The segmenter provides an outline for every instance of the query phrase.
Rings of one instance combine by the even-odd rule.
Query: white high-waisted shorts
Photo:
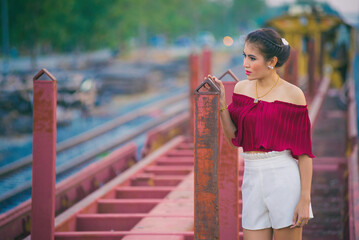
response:
[[[260,153],[240,153],[245,162],[242,189],[242,198],[243,202],[242,213],[242,227],[251,230],[256,230],[268,228],[278,229],[287,227],[292,225],[294,212],[300,197],[301,186],[299,169],[296,159],[292,157],[290,149],[282,151],[275,151]],[[313,219],[313,212],[310,204],[309,211],[309,216]]]

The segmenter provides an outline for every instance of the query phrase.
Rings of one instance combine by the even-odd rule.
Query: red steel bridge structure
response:
[[[115,150],[109,155],[90,165],[59,183],[55,183],[56,139],[56,77],[43,68],[34,78],[34,114],[32,199],[5,213],[0,216],[0,235],[2,239],[25,239],[88,240],[92,239],[157,240],[227,239],[242,239],[241,218],[241,183],[243,171],[243,161],[239,154],[241,149],[235,150],[226,142],[220,126],[219,113],[219,88],[209,79],[202,80],[211,70],[211,50],[205,49],[201,56],[193,53],[189,58],[190,84],[190,111],[183,114],[148,131],[146,143],[142,152],[143,160],[136,162],[137,145],[131,142]],[[315,218],[303,229],[303,239],[327,240],[342,239],[359,239],[359,221],[357,118],[353,75],[349,75],[347,80],[349,93],[346,110],[340,109],[333,99],[339,90],[330,88],[330,78],[325,76],[319,81],[309,84],[310,88],[305,90],[312,127],[313,151],[317,157],[313,160],[312,204]],[[238,79],[229,69],[220,78],[231,78],[231,81],[225,81],[227,103],[230,103],[234,86]],[[51,80],[41,80],[45,75]]]

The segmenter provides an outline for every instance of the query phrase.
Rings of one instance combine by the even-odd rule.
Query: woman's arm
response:
[[[312,171],[312,158],[305,154],[303,154],[298,157],[298,165],[300,174],[301,188],[300,198],[295,211],[293,218],[293,223],[292,227],[301,227],[308,223],[309,217],[309,207],[311,200],[310,193],[311,195]],[[295,96],[294,103],[301,105],[307,105],[306,101],[305,96],[303,92],[300,88],[296,87],[292,95]]]
[[[225,137],[228,142],[233,148],[237,148],[232,142],[232,138],[236,137],[235,136],[235,132],[237,129],[232,120],[229,114],[226,101],[225,98],[225,89],[223,83],[218,79],[214,76],[208,75],[208,77],[215,81],[218,86],[219,86],[221,90],[220,97],[220,101],[219,105],[220,109],[225,109],[220,111],[220,118],[221,126],[223,130]]]
[[[300,198],[295,211],[293,218],[293,223],[292,227],[301,227],[308,223],[309,217],[309,207],[311,200],[310,194],[311,194],[312,172],[312,158],[305,154],[298,156],[298,164],[299,168],[301,185],[301,189]]]
[[[232,120],[229,114],[229,113],[228,109],[224,109],[226,110],[220,111],[220,118],[221,126],[222,128],[227,141],[233,148],[237,148],[232,142],[232,138],[236,137],[235,136],[235,134],[234,134],[237,129]],[[226,106],[226,102],[222,103],[220,101],[220,109],[225,107]]]
[[[302,155],[298,157],[298,164],[300,173],[301,181],[301,192],[300,199],[304,201],[310,202],[311,198],[310,197],[311,192],[312,174],[312,158],[305,154]]]
[[[298,157],[298,164],[300,176],[300,196],[299,201],[295,210],[293,218],[293,225],[290,227],[302,227],[308,223],[309,217],[310,194],[312,183],[313,167],[312,158],[305,154],[303,154]],[[293,98],[293,103],[301,105],[306,105],[307,103],[305,96],[303,92],[299,87],[295,86],[292,90],[294,90],[289,92]]]

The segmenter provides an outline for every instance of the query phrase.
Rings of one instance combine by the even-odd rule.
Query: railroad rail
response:
[[[69,208],[89,194],[102,186],[112,179],[122,174],[127,169],[133,166],[138,162],[137,153],[137,145],[131,142],[118,148],[105,157],[93,163],[62,181],[56,184],[55,207],[56,216],[57,215]],[[30,221],[31,200],[27,200],[18,206],[1,215],[0,216],[0,234],[7,239],[13,239],[17,237],[24,237],[30,233],[31,219]],[[156,127],[152,128],[151,132],[147,133],[147,139],[155,135],[158,139],[151,138],[152,141],[148,142],[148,149],[153,149],[145,155],[149,154],[154,150],[150,145],[156,146],[162,143],[163,139],[170,139],[179,134],[184,134],[187,130],[187,124],[189,117],[189,112],[184,112],[176,115],[176,118],[164,122]]]
[[[93,130],[80,135],[72,139],[70,139],[59,144],[60,146],[57,152],[63,152],[66,150],[70,150],[78,146],[79,144],[93,140],[96,137],[101,137],[101,135],[111,131],[125,123],[150,113],[154,111],[158,111],[165,106],[173,106],[168,110],[164,110],[157,116],[155,120],[150,121],[140,126],[132,132],[121,137],[113,136],[114,140],[109,144],[103,146],[99,146],[95,149],[77,157],[68,160],[57,167],[56,172],[58,178],[66,174],[70,171],[73,171],[75,167],[85,164],[100,155],[107,152],[116,147],[129,141],[154,127],[187,110],[188,108],[188,103],[184,100],[185,94],[181,94],[161,103],[154,107],[147,108],[135,113],[132,113],[127,116],[120,117],[108,123]],[[6,178],[9,182],[13,175],[15,177],[19,174],[26,174],[26,172],[31,172],[31,168],[27,166],[33,161],[31,156],[25,160],[19,163],[21,164],[15,163],[8,167],[4,166],[2,174],[0,172],[0,178]],[[20,185],[7,192],[3,193],[0,197],[0,203],[8,200],[25,191],[31,189],[31,180],[28,180]],[[74,146],[70,148],[71,144]]]
[[[60,153],[68,149],[77,147],[78,145],[91,140],[92,139],[99,136],[111,131],[115,128],[120,126],[137,118],[143,116],[156,112],[165,107],[187,98],[188,98],[188,93],[184,93],[170,98],[155,104],[150,107],[143,107],[136,111],[127,114],[123,116],[120,116],[114,119],[109,122],[92,129],[84,133],[83,133],[64,141],[57,144],[56,152]],[[3,177],[26,166],[32,165],[32,154],[29,155],[20,159],[13,163],[5,165],[0,168],[0,177]]]

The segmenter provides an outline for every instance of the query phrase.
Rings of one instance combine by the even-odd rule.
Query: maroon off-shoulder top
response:
[[[254,103],[254,98],[238,93],[233,93],[232,102],[228,107],[231,118],[237,129],[235,133],[235,138],[232,139],[232,142],[235,146],[242,147],[244,152],[249,151],[276,151],[291,150],[292,155],[296,160],[301,154],[306,154],[312,158],[316,157],[312,154],[311,133],[311,125],[308,113],[307,105],[299,105],[287,102],[277,100],[273,102],[269,102],[261,100],[257,103]]]

